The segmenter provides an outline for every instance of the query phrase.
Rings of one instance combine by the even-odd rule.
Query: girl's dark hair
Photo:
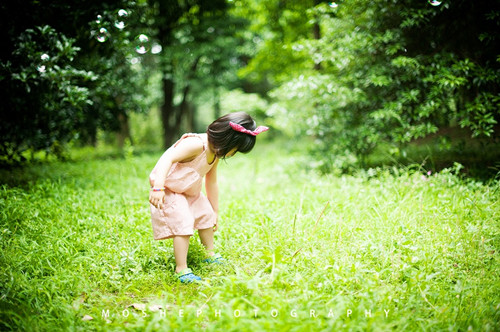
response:
[[[241,125],[245,128],[251,130],[255,130],[256,126],[255,122],[246,112],[236,112],[227,114],[219,118],[209,125],[207,130],[208,140],[218,158],[224,158],[226,154],[236,147],[238,152],[247,153],[251,151],[255,145],[256,137],[251,135],[239,132],[231,128],[229,122],[232,122]]]

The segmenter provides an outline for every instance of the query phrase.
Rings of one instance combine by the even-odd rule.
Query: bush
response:
[[[20,160],[22,152],[28,150],[34,151],[41,150],[48,152],[59,153],[61,144],[71,139],[84,116],[83,111],[85,105],[89,103],[89,90],[83,86],[82,82],[95,80],[96,76],[92,72],[79,70],[72,66],[72,62],[79,49],[74,44],[74,39],[69,38],[48,26],[44,26],[26,30],[20,35],[15,44],[15,49],[10,60],[1,64],[0,71],[0,87],[7,98],[1,103],[0,122],[0,130],[2,134],[2,139],[0,143],[0,156],[10,160]]]

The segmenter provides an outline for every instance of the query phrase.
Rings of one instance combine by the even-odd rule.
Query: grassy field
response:
[[[247,155],[239,155],[219,164],[219,180],[221,213],[216,240],[217,250],[230,261],[224,266],[206,266],[203,262],[203,249],[197,236],[192,237],[188,262],[191,268],[205,279],[200,285],[182,285],[173,276],[174,261],[171,241],[153,241],[149,215],[147,176],[161,152],[113,159],[83,159],[70,163],[53,162],[1,173],[0,200],[0,330],[52,331],[57,330],[130,330],[289,331],[369,331],[402,330],[500,331],[500,183],[496,181],[479,182],[461,177],[458,166],[437,172],[411,167],[361,170],[352,175],[322,176],[305,170],[306,158],[263,144]]]

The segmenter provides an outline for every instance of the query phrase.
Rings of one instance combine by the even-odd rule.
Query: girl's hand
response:
[[[161,205],[164,203],[165,193],[164,191],[151,191],[150,194],[149,198],[149,202],[154,206],[160,209]]]
[[[215,213],[216,217],[215,221],[215,225],[213,227],[213,231],[216,232],[218,228],[218,215],[219,214]]]

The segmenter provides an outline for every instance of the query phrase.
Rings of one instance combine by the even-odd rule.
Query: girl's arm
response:
[[[179,142],[176,146],[168,149],[160,158],[156,166],[156,175],[155,173],[153,188],[164,188],[165,179],[172,165],[177,162],[189,161],[202,152],[203,148],[203,144],[199,139],[188,137]],[[165,194],[163,191],[151,191],[149,199],[150,203],[159,208],[163,201]]]
[[[210,171],[206,174],[205,183],[205,187],[208,200],[209,200],[216,215],[216,223],[214,227],[214,231],[217,231],[218,213],[219,208],[218,203],[218,194],[217,171],[217,167],[219,159],[217,159],[214,165]]]

